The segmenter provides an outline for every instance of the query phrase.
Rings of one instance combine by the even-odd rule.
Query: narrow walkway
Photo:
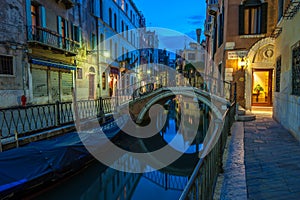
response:
[[[251,200],[282,199],[299,199],[300,195],[300,143],[291,134],[278,123],[272,119],[272,113],[268,112],[255,112],[257,120],[249,122],[240,122],[244,130],[233,132],[231,140],[228,149],[228,158],[224,167],[225,171],[223,175],[224,178],[221,191],[220,199],[245,199],[245,192],[244,187],[246,184],[246,198]],[[245,183],[243,181],[243,167],[245,167]],[[238,124],[232,128],[235,130],[240,130]],[[244,143],[240,143],[240,138],[244,138]],[[240,160],[244,155],[244,163]],[[237,179],[241,182],[236,182]]]
[[[254,200],[263,199],[299,199],[300,195],[300,146],[298,141],[285,129],[282,126],[272,119],[271,115],[261,114],[257,113],[257,119],[251,122],[247,122],[244,124],[245,134],[244,142],[245,148],[245,159],[246,179],[248,194],[248,199]]]

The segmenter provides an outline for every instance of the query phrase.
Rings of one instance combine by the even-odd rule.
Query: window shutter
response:
[[[69,28],[68,24],[69,24],[67,20],[64,21],[65,27],[65,37],[68,38],[69,38]]]
[[[82,36],[81,29],[79,26],[77,30],[78,30],[78,38],[79,36],[78,41],[80,44],[81,45],[82,40]]]
[[[45,7],[41,6],[39,7],[40,15],[40,19],[41,25],[40,23],[41,27],[46,27],[46,14]]]
[[[71,21],[70,23],[71,31],[71,37],[69,37],[73,40],[75,40],[75,31],[74,33],[75,29],[74,31],[74,25]]]
[[[57,16],[57,30],[59,35],[62,35],[62,31],[61,22],[61,17],[59,16]]]
[[[243,35],[244,33],[244,5],[239,5],[239,35]]]
[[[267,18],[268,14],[267,16],[268,12],[267,14],[268,8],[268,3],[262,3],[261,10],[262,8],[261,13],[261,33],[267,33]]]
[[[32,21],[31,16],[31,0],[26,0],[26,20],[27,26],[32,26],[32,22],[31,19]]]

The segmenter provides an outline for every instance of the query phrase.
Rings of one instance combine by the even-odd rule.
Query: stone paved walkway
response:
[[[254,200],[285,199],[300,199],[300,143],[290,133],[279,124],[273,120],[270,114],[261,114],[256,114],[256,120],[249,122],[242,122],[245,130],[233,133],[228,150],[228,158],[224,167],[225,173],[221,192],[220,199],[245,199],[244,185],[246,185],[247,191],[247,199]],[[245,166],[245,183],[241,182],[243,178],[243,163]],[[244,143],[239,142],[241,138],[244,138]],[[244,163],[240,160],[244,155]]]

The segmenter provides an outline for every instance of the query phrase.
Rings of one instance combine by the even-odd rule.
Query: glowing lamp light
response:
[[[241,60],[240,59],[238,65],[239,69],[243,70],[246,65],[246,61],[245,60],[243,56]]]

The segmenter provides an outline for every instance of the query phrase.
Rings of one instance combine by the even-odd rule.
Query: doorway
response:
[[[272,79],[273,69],[253,69],[252,76],[252,105],[255,106],[272,106]]]

